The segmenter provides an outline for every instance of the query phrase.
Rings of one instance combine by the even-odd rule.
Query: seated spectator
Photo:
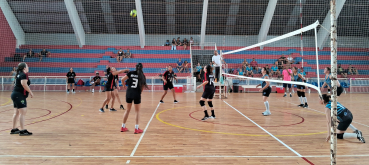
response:
[[[242,75],[243,77],[244,73],[243,70],[240,66],[239,70],[238,75]]]
[[[172,50],[176,50],[177,43],[175,39],[176,38],[173,38],[172,43],[171,51]]]
[[[189,42],[192,46],[194,43],[194,41],[192,37],[190,37],[190,42]]]
[[[92,78],[90,82],[91,86],[90,89],[92,93],[94,93],[94,87],[97,85],[100,85],[101,77],[99,76],[99,72],[96,72],[96,76]],[[91,90],[92,87],[93,89]]]
[[[202,70],[202,66],[201,68],[200,63],[198,63],[196,67],[196,73],[195,73],[197,77],[197,81],[201,80],[201,77],[200,77]]]
[[[125,54],[125,58],[131,58],[132,56],[131,51],[130,53],[129,48],[127,48],[127,52]]]
[[[30,49],[29,52],[28,51],[26,55],[24,55],[23,60],[24,61],[26,57],[30,58],[34,57],[34,51],[33,53],[32,49]]]
[[[187,47],[189,44],[188,40],[185,38],[184,38],[183,42],[184,50],[187,50]]]
[[[116,58],[118,63],[121,62],[121,61],[124,57],[124,50],[123,52],[121,48],[120,48],[117,54],[117,57]]]
[[[304,77],[306,77],[306,71],[305,73],[303,66],[298,73],[302,75]]]
[[[288,63],[291,64],[295,63],[294,59],[290,53],[289,56],[287,59]]]
[[[257,73],[258,73],[258,65],[257,60],[256,62],[254,57],[253,59],[250,63],[250,64],[256,74]],[[255,72],[255,71],[256,71],[256,72]]]
[[[252,76],[253,78],[253,69],[248,63],[246,66],[245,75],[248,76]]]
[[[272,76],[275,75],[278,77],[280,77],[280,72],[278,66],[277,67],[278,62],[277,61],[274,65],[274,66],[271,67],[271,74]]]
[[[183,67],[184,73],[189,73],[189,63],[185,60],[183,64]]]
[[[13,67],[12,71],[11,71],[9,76],[11,76],[10,80],[11,78],[11,82],[14,82],[15,74],[16,76],[17,71],[16,67]]]
[[[178,47],[179,46],[183,46],[182,42],[181,41],[179,36],[176,41]]]
[[[270,68],[268,64],[265,66],[265,67],[269,74],[268,76],[270,77],[271,75]]]
[[[280,66],[278,67],[282,69],[284,64],[287,64],[288,62],[287,58],[283,56],[285,55],[283,53],[282,55],[278,60],[278,65]]]
[[[337,70],[337,74],[342,76],[343,78],[347,78],[347,74],[343,68],[342,69],[341,64],[338,64]]]
[[[163,45],[166,46],[170,46],[170,44],[169,40],[166,40],[165,44]]]
[[[238,72],[237,68],[234,68],[232,74],[233,74],[237,75],[238,73]]]
[[[183,61],[182,63],[181,59],[180,57],[177,63],[177,70],[179,73],[182,72],[183,68]]]
[[[355,75],[359,75],[358,70],[354,67],[352,67],[353,71],[353,72]]]
[[[347,70],[347,74],[350,75],[358,75],[358,72],[356,68],[352,67],[352,65],[350,64]]]
[[[244,61],[243,60],[242,65],[247,66],[248,64],[247,60],[245,58]]]
[[[40,58],[40,62],[41,62],[43,57],[46,57],[44,58],[49,57],[51,56],[49,54],[51,53],[49,52],[44,49],[39,53]]]

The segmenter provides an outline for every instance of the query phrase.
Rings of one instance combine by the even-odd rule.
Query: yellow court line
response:
[[[10,98],[4,97],[0,97],[0,98],[4,98],[8,99],[8,102],[1,104],[1,106],[7,105],[7,104],[11,103],[12,100]]]
[[[192,106],[183,106],[185,107],[180,107],[168,109],[164,110],[160,112],[156,115],[156,119],[165,124],[168,125],[179,128],[184,129],[195,131],[210,133],[223,134],[229,135],[246,136],[269,136],[271,135],[267,135],[249,134],[239,134],[235,133],[219,132],[205,130],[189,128],[176,125],[169,123],[164,121],[159,117],[161,113],[172,110],[177,109],[188,107],[194,107]],[[304,134],[284,135],[273,135],[278,137],[293,136],[304,136],[320,134],[327,133],[327,131],[323,131],[325,132],[308,133]]]

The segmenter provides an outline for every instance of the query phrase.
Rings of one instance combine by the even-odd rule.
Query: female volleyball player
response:
[[[209,65],[207,65],[204,69],[205,74],[204,75],[204,80],[202,84],[198,86],[197,85],[197,89],[205,85],[205,89],[199,102],[201,107],[204,111],[205,115],[202,121],[204,121],[210,118],[216,119],[215,118],[214,110],[213,106],[212,101],[215,91],[214,83],[214,79],[215,79],[213,74],[212,67]],[[205,99],[206,99],[211,110],[212,114],[210,117],[208,114],[205,104]]]
[[[163,100],[167,93],[168,88],[172,91],[173,95],[174,101],[175,104],[179,102],[176,99],[175,91],[173,85],[173,80],[176,79],[174,80],[178,81],[176,78],[174,73],[173,70],[172,66],[168,66],[168,70],[164,73],[162,77],[163,83],[164,93],[161,98],[160,103],[164,103],[164,101]]]
[[[260,86],[263,88],[258,91],[262,92],[263,98],[264,103],[266,108],[266,111],[262,113],[264,116],[268,116],[272,114],[271,113],[269,107],[269,101],[268,103],[267,99],[269,96],[271,92],[271,89],[269,81],[262,81],[260,85],[259,83],[256,87],[256,88]],[[264,66],[261,71],[263,75],[262,78],[263,79],[269,79],[269,73]]]
[[[68,85],[67,88],[67,92],[68,94],[70,90],[70,86],[72,86],[72,93],[75,93],[75,88],[74,90],[75,83],[75,79],[76,75],[74,71],[73,72],[73,68],[70,68],[70,71],[67,73],[66,78],[67,76],[67,81]]]
[[[111,98],[112,98],[112,108],[110,108],[110,111],[117,111],[113,108],[115,97],[116,96],[112,93],[116,87],[115,85],[114,76],[124,72],[129,71],[128,69],[121,70],[117,71],[116,70],[114,67],[108,67],[106,71],[106,72],[108,75],[108,80],[105,85],[106,99],[105,99],[103,104],[99,111],[101,112],[105,112],[104,111],[103,107],[106,105],[106,109],[108,109],[107,103],[108,104]]]
[[[297,85],[297,94],[299,98],[301,104],[298,105],[299,107],[308,108],[307,99],[305,96],[305,86],[303,85]],[[298,70],[297,67],[293,67],[292,69],[293,73],[293,77],[294,81],[299,82],[304,82],[304,78],[299,72],[298,74]]]
[[[142,133],[143,132],[139,127],[139,114],[141,99],[141,94],[144,88],[148,89],[146,82],[146,78],[143,72],[143,65],[139,62],[136,66],[136,71],[132,71],[127,74],[127,75],[123,77],[121,81],[123,82],[129,79],[127,82],[128,84],[127,92],[126,93],[127,111],[124,113],[122,126],[121,128],[121,132],[125,132],[128,131],[128,130],[125,125],[126,122],[132,106],[132,102],[134,102],[135,106],[136,118],[136,122],[134,134]]]
[[[325,81],[321,88],[321,91],[323,91],[325,86],[328,86],[329,89],[328,90],[329,94],[330,92],[331,87],[332,89],[331,82],[332,77],[331,74],[331,69],[328,67],[327,66],[324,70],[325,77]],[[343,88],[339,82],[340,81],[336,80],[337,86],[337,96],[340,96],[342,93],[344,89]]]
[[[122,103],[121,102],[118,92],[119,89],[120,91],[119,82],[119,76],[117,75],[114,76],[114,82],[115,80],[116,87],[113,92],[113,93],[117,99],[120,105],[120,109],[123,109],[124,111],[124,107]],[[113,104],[112,102],[112,106],[113,108]]]
[[[362,137],[362,133],[361,131],[356,129],[354,133],[346,133],[347,128],[352,126],[350,126],[350,125],[353,119],[353,116],[351,112],[345,107],[338,102],[337,103],[337,118],[339,123],[337,129],[337,138],[340,139],[352,138],[356,138],[362,142],[363,143],[365,143],[365,139]],[[322,96],[322,100],[319,100],[321,104],[325,105],[325,109],[327,122],[328,134],[326,141],[329,141],[331,133],[331,104],[330,95],[324,94]]]
[[[32,135],[32,133],[27,131],[24,127],[24,120],[27,110],[27,103],[26,98],[30,95],[32,99],[33,95],[33,94],[29,87],[31,83],[29,79],[27,74],[29,70],[29,69],[26,63],[23,62],[18,64],[18,66],[15,77],[15,83],[13,91],[11,95],[11,99],[13,100],[14,109],[14,113],[12,121],[13,122],[13,126],[10,134],[18,134],[21,136],[25,136]],[[16,126],[17,120],[19,117],[21,131]]]

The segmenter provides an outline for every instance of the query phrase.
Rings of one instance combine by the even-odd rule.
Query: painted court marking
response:
[[[130,157],[133,157],[139,145],[147,130],[152,120],[155,115],[157,110],[159,107],[161,103],[159,102],[155,110],[152,115],[152,116],[146,126],[141,136],[133,150],[131,154],[130,153]],[[127,160],[126,164],[129,164],[130,162],[130,160]]]
[[[225,103],[236,111],[247,119],[251,122],[257,126],[272,137],[287,148],[298,156],[302,158],[304,160],[310,164],[314,164],[301,155],[296,151],[280,140],[272,134],[259,125],[255,122],[242,113],[232,106],[225,101],[223,99],[224,104]]]

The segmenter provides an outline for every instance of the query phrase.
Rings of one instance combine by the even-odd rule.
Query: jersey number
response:
[[[214,84],[214,78],[210,78],[209,81],[210,79],[209,84],[210,85]]]
[[[138,79],[136,78],[132,78],[133,81],[132,84],[131,88],[137,88],[138,83]]]

